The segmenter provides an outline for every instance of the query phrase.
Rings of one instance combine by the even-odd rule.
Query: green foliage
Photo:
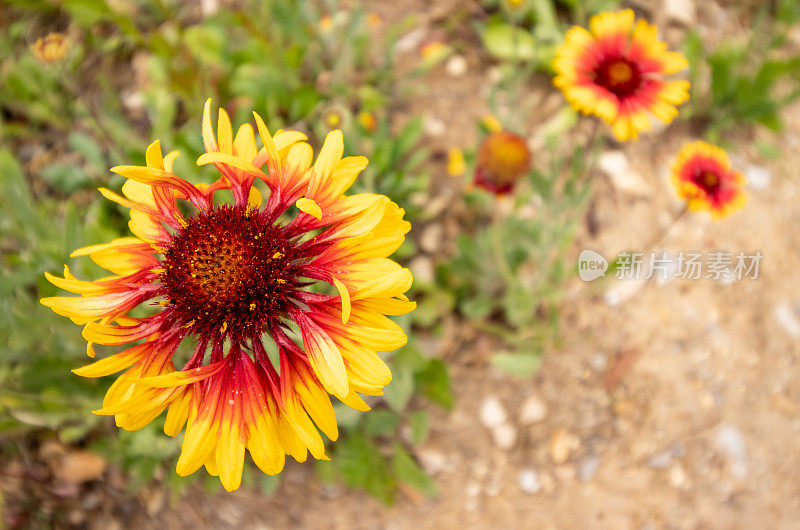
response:
[[[57,429],[63,441],[73,441],[98,425],[98,418],[87,414],[101,394],[101,387],[67,375],[86,351],[78,328],[39,304],[36,293],[55,294],[55,288],[44,281],[42,275],[45,270],[59,271],[66,261],[71,248],[75,248],[85,235],[104,231],[98,209],[91,209],[84,222],[73,204],[61,209],[54,200],[35,201],[20,167],[11,153],[0,149],[0,251],[0,267],[4,280],[0,288],[0,412],[0,437],[20,434],[31,428]]]
[[[396,446],[392,463],[395,475],[400,482],[405,483],[429,497],[435,497],[439,494],[438,489],[434,481],[423,471],[412,457],[406,450],[399,446]]]
[[[344,438],[336,442],[334,449],[334,456],[331,461],[318,461],[317,466],[317,473],[323,482],[334,482],[339,476],[348,487],[361,488],[385,503],[390,504],[395,500],[399,485],[403,484],[412,488],[427,496],[438,496],[438,490],[435,483],[423,470],[397,437],[389,436],[396,431],[392,422],[397,422],[397,416],[393,413],[385,410],[372,412],[365,416],[364,429],[351,429]],[[378,425],[382,426],[379,431],[372,430]],[[378,419],[368,419],[377,416]]]
[[[490,15],[486,23],[477,28],[487,52],[497,60],[528,64],[526,71],[537,70],[550,71],[556,47],[563,41],[564,32],[572,25],[585,25],[590,15],[614,9],[620,4],[619,0],[485,0],[481,2]]]
[[[349,436],[337,442],[336,449],[336,458],[332,461],[348,487],[361,488],[383,502],[388,504],[393,503],[396,491],[397,477],[391,473],[389,465],[375,442],[358,431],[354,431]]]
[[[174,473],[174,467],[177,460],[176,455],[180,446],[180,439],[167,437],[163,432],[163,421],[154,421],[138,431],[128,431],[120,430],[116,436],[104,436],[92,445],[92,449],[104,455],[117,455],[116,459],[122,469],[127,473],[128,479],[126,486],[130,493],[135,493],[142,486],[150,482],[154,476],[159,475],[166,476]],[[169,485],[181,487],[180,481]]]
[[[702,38],[696,31],[689,34],[685,45],[685,52],[691,66],[690,74],[692,85],[691,105],[684,116],[695,119],[705,126],[705,134],[710,141],[718,143],[731,129],[760,125],[776,131],[782,128],[781,110],[800,97],[800,55],[787,55],[784,49],[791,24],[798,18],[796,2],[788,0],[780,3],[777,18],[768,17],[765,9],[758,13],[756,22],[747,38],[738,41],[730,39],[723,40],[714,50],[707,50]]]
[[[400,204],[410,206],[409,199],[416,193],[428,190],[428,171],[421,166],[429,157],[429,152],[419,144],[424,130],[421,118],[414,118],[396,134],[392,134],[388,120],[381,120],[377,129],[368,139],[354,133],[353,137],[361,140],[361,144],[373,143],[374,147],[370,159],[370,164],[358,180],[353,190],[385,194]],[[417,212],[409,208],[409,215],[413,217]]]
[[[536,61],[544,65],[547,57],[552,57],[552,50],[549,54],[546,48],[538,46],[535,37],[523,28],[500,22],[496,22],[487,26],[482,35],[482,40],[488,51],[493,57],[505,60],[515,60]]]
[[[539,359],[545,348],[553,344],[557,337],[557,309],[562,296],[562,287],[572,273],[572,269],[564,263],[565,255],[573,239],[578,220],[582,218],[589,194],[584,150],[579,148],[574,151],[570,161],[557,156],[546,170],[534,169],[523,186],[514,193],[514,203],[509,214],[499,212],[500,205],[496,203],[486,204],[489,199],[483,192],[476,192],[474,207],[491,211],[487,224],[458,239],[458,253],[441,271],[442,277],[456,297],[456,305],[464,316],[475,321],[479,327],[497,335],[508,345],[509,351],[496,353],[492,359],[493,365],[516,375],[529,376],[538,368]]]

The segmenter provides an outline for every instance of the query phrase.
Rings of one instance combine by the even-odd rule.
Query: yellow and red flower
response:
[[[363,111],[358,114],[357,118],[358,122],[364,130],[370,133],[375,132],[378,126],[377,121],[374,114],[367,111]]]
[[[686,68],[688,63],[684,56],[677,52],[668,51],[665,43],[659,40],[657,27],[641,19],[634,24],[634,12],[628,9],[617,12],[607,12],[591,17],[590,30],[577,26],[567,32],[564,43],[557,49],[554,64],[556,72],[554,82],[574,108],[582,113],[596,115],[612,126],[613,135],[620,141],[636,139],[639,133],[652,128],[651,115],[668,124],[678,115],[677,107],[688,99],[689,82],[684,80],[664,80],[663,76],[674,74]]]
[[[34,43],[30,45],[30,49],[41,62],[48,63],[55,63],[65,58],[70,46],[70,42],[66,35],[55,32],[49,34],[43,38],[37,39]]]
[[[680,198],[686,200],[689,209],[695,211],[709,211],[714,219],[722,218],[742,208],[746,202],[746,195],[744,189],[746,179],[741,173],[733,170],[726,152],[720,148],[701,141],[695,141],[684,146],[676,157],[672,167],[672,181]]]
[[[531,153],[524,138],[508,131],[500,130],[489,135],[483,140],[477,152],[474,184],[498,195],[510,193],[518,180],[529,172],[531,165]]]
[[[214,164],[222,176],[210,184],[192,184],[171,172],[177,151],[163,156],[158,140],[146,150],[146,167],[118,166],[111,170],[127,178],[120,195],[101,188],[102,195],[129,208],[133,236],[77,250],[72,256],[86,255],[113,275],[94,281],[78,281],[65,266],[63,278],[46,274],[54,285],[81,296],[43,298],[42,304],[82,325],[89,355],[94,357],[93,344],[128,346],[125,350],[73,371],[81,376],[98,377],[126,370],[109,388],[98,414],[114,415],[117,425],[128,430],[139,429],[166,410],[165,433],[173,437],[186,428],[176,472],[185,476],[204,466],[230,491],[240,486],[245,450],[266,474],[281,472],[286,454],[304,462],[309,451],[317,459],[327,459],[320,430],[331,440],[337,439],[337,426],[329,393],[357,410],[370,409],[359,394],[380,396],[392,373],[376,352],[394,350],[407,342],[403,331],[386,316],[408,313],[416,306],[404,296],[413,281],[410,271],[389,259],[410,228],[402,209],[382,194],[344,194],[369,162],[364,156],[344,157],[341,131],[330,132],[314,164],[312,149],[301,132],[281,131],[272,136],[258,114],[254,117],[263,148],[257,148],[254,127],[245,123],[234,136],[227,112],[219,110],[217,134],[212,133],[210,101],[202,116],[205,151],[197,165]],[[193,352],[178,370],[177,347],[186,340],[193,342]],[[160,309],[145,317],[141,309],[148,306]],[[268,195],[264,200],[256,181]]]

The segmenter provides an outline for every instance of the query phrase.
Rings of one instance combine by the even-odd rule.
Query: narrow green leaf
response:
[[[491,361],[492,365],[510,374],[522,377],[531,377],[538,369],[541,362],[541,355],[537,353],[499,353],[491,356]]]
[[[432,478],[423,471],[408,452],[400,446],[396,444],[393,462],[393,468],[398,480],[414,488],[429,497],[435,497],[439,495],[438,488]]]

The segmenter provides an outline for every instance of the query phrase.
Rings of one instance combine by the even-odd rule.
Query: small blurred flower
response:
[[[516,11],[526,7],[527,0],[504,0],[504,6],[510,11]]]
[[[324,15],[319,21],[319,29],[324,32],[327,32],[331,30],[333,26],[333,18],[329,15]]]
[[[326,118],[326,124],[329,128],[334,129],[338,128],[342,122],[342,118],[340,114],[336,112],[331,112]]]
[[[61,33],[49,33],[46,37],[37,39],[29,48],[40,61],[47,63],[53,63],[61,60],[65,57],[70,45],[69,41],[65,35]]]
[[[742,208],[746,201],[746,195],[744,191],[745,177],[740,173],[731,169],[729,158],[723,149],[701,141],[686,144],[677,155],[672,166],[672,181],[679,196],[686,201],[689,209],[695,211],[709,211],[714,219],[720,219]]]
[[[348,121],[348,114],[346,110],[338,106],[333,106],[325,111],[323,118],[323,122],[328,130],[334,130],[343,128],[346,121]]]
[[[485,114],[481,119],[481,124],[488,132],[493,133],[498,132],[503,130],[503,126],[499,120],[495,115],[491,114]]]
[[[529,172],[531,165],[531,153],[524,139],[520,136],[507,131],[498,131],[485,138],[478,150],[474,180],[475,184],[493,193],[500,195],[511,192],[519,179]]]
[[[441,63],[451,55],[454,51],[452,47],[441,40],[437,38],[433,38],[422,43],[420,50],[420,68],[424,70],[428,70]]]
[[[463,175],[466,171],[466,165],[463,152],[460,148],[450,148],[448,151],[448,158],[447,171],[450,176],[458,176]]]
[[[367,111],[363,111],[359,113],[357,118],[359,123],[366,131],[370,132],[374,132],[377,128],[377,122],[373,114]]]
[[[561,89],[567,99],[577,111],[598,116],[611,125],[614,136],[621,141],[637,138],[638,133],[652,128],[651,115],[668,124],[678,115],[677,107],[688,99],[689,82],[684,80],[664,81],[661,76],[678,73],[689,65],[682,53],[668,51],[665,43],[658,39],[658,28],[641,19],[634,25],[634,12],[628,9],[618,12],[607,12],[591,17],[589,30],[576,26],[567,31],[564,43],[556,50],[554,85]]]
[[[445,44],[440,41],[430,41],[422,45],[421,51],[421,55],[423,59],[430,60],[437,57],[441,55],[446,51],[447,47]]]
[[[378,13],[373,12],[367,15],[366,23],[367,21],[367,26],[373,29],[380,27],[382,23],[382,19]]]

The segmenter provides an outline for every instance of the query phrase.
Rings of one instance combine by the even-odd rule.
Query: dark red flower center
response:
[[[642,77],[641,73],[637,64],[624,57],[610,57],[601,61],[593,71],[595,82],[622,99],[636,93],[641,85]]]
[[[215,334],[237,337],[253,337],[263,332],[270,323],[276,324],[293,302],[293,293],[302,286],[298,280],[303,262],[299,258],[295,240],[287,237],[284,226],[271,221],[265,212],[242,207],[220,206],[189,219],[186,226],[175,235],[171,244],[164,254],[161,292],[181,324],[210,339]]]
[[[720,188],[721,184],[721,180],[718,174],[714,172],[706,170],[698,170],[692,177],[692,182],[702,189],[708,196],[712,196],[716,195]]]

